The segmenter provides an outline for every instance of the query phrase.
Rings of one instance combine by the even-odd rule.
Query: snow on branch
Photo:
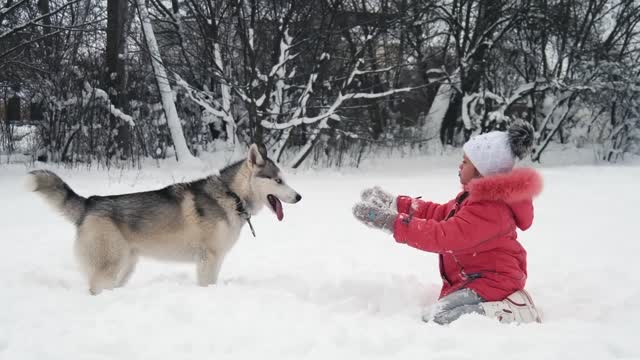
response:
[[[560,107],[564,106],[565,103],[569,100],[572,95],[571,93],[565,93],[564,95],[557,99],[556,100],[552,108],[542,121],[538,131],[537,137],[539,137],[540,133],[545,129],[553,117],[556,110]]]
[[[212,101],[204,98],[211,96],[207,94],[204,94],[200,91],[195,89],[177,74],[174,74],[176,81],[176,85],[182,88],[190,99],[197,104],[203,107],[207,111],[215,116],[220,118],[225,121],[229,121],[227,113],[223,111],[216,108],[218,105],[215,100]],[[233,119],[231,118],[231,122],[233,123]]]
[[[213,98],[212,94],[202,91],[196,89],[190,85],[183,79],[178,74],[174,74],[176,81],[176,85],[182,88],[185,92],[188,98],[203,108],[205,113],[209,113],[215,117],[220,119],[227,124],[227,132],[230,134],[236,133],[235,132],[237,125],[231,113],[229,86],[223,84],[222,91],[222,107],[219,102]],[[229,140],[230,140],[234,137],[230,135]]]
[[[295,111],[293,117],[296,118],[306,113],[306,108],[309,97],[311,92],[313,92],[313,86],[317,80],[318,74],[313,72],[309,77],[307,84],[301,96],[299,101],[298,106]]]
[[[335,113],[344,100],[344,96],[340,93],[331,106],[325,112],[314,117],[300,117],[294,118],[285,123],[275,123],[264,120],[261,123],[262,126],[268,129],[277,130],[282,130],[297,126],[304,124],[313,124],[322,120],[324,120],[335,114]]]
[[[361,63],[363,63],[363,59],[361,58],[359,58],[356,62],[356,63],[353,70],[349,76],[345,84],[345,87],[349,85],[350,85],[354,78],[358,73],[358,68]]]
[[[288,33],[288,29],[285,28],[283,32],[283,37],[280,43],[280,51],[279,62],[273,66],[268,76],[272,77],[277,74],[279,78],[285,78],[285,72],[283,66],[289,61],[295,58],[298,54],[291,55],[289,50],[292,46],[291,45],[292,37]]]
[[[465,94],[462,99],[462,118],[465,129],[469,130],[472,128],[471,113],[472,106],[479,97],[479,93],[473,93],[471,94]]]
[[[375,70],[359,70],[359,66],[364,62],[363,58],[359,58],[356,62],[353,69],[343,85],[343,89],[339,92],[332,105],[325,111],[317,116],[311,117],[303,116],[306,112],[306,105],[310,95],[313,91],[313,86],[317,79],[318,73],[312,73],[309,78],[306,86],[300,98],[297,108],[289,121],[282,123],[277,123],[265,120],[261,121],[261,126],[267,129],[274,130],[283,130],[304,124],[308,125],[320,122],[320,127],[327,126],[329,118],[339,121],[340,117],[336,112],[344,101],[355,99],[374,99],[386,97],[398,93],[409,92],[425,86],[408,87],[388,90],[383,92],[373,93],[353,93],[343,94],[344,89],[348,87],[356,76],[366,74],[384,71],[391,71],[393,67]],[[321,61],[329,57],[324,52],[320,58]]]
[[[112,115],[128,123],[133,127],[135,124],[131,115],[126,114],[121,110],[114,106],[109,98],[108,94],[104,90],[97,88],[93,88],[86,80],[84,84],[83,102],[83,106],[89,103],[91,96],[102,101],[99,101],[103,104]]]
[[[287,122],[285,123],[274,123],[264,120],[260,124],[267,129],[282,130],[297,126],[304,124],[312,124],[331,118],[338,121],[340,118],[336,113],[337,110],[342,104],[346,100],[362,98],[371,99],[382,98],[393,94],[412,91],[424,86],[419,86],[417,87],[408,87],[390,90],[378,93],[353,93],[345,95],[339,93],[331,106],[324,112],[314,117],[295,117]]]
[[[473,127],[472,116],[476,113],[472,110],[475,108],[475,104],[481,99],[490,99],[496,102],[499,106],[496,110],[489,112],[488,117],[499,122],[505,119],[506,117],[504,113],[513,103],[534,91],[541,91],[547,89],[548,85],[540,81],[533,81],[522,85],[517,88],[509,98],[505,97],[495,93],[486,89],[482,89],[477,92],[466,94],[463,96],[462,103],[462,118],[464,126],[467,130],[471,130]],[[542,88],[538,86],[542,84]]]
[[[377,93],[359,93],[349,94],[344,96],[345,100],[361,98],[371,99],[375,99],[384,97],[398,93],[409,92],[417,89],[424,86],[417,86],[413,87],[408,87],[395,89],[391,89],[383,92]]]
[[[228,135],[227,140],[230,143],[235,143],[235,133],[236,125],[232,115],[231,114],[231,88],[226,79],[220,82],[220,87],[222,106],[222,111],[225,115],[221,118],[226,121],[227,125],[226,131]],[[216,67],[216,71],[218,71],[220,77],[224,77],[225,69],[220,48],[220,44],[216,41],[214,44],[214,60]]]
[[[443,69],[445,68],[433,68],[426,70],[425,73],[428,77],[437,76],[439,77],[448,75],[447,74],[447,72]]]
[[[379,69],[373,70],[359,70],[356,68],[357,69],[353,72],[354,76],[366,74],[370,74],[377,73],[387,72],[399,67],[394,65],[395,66],[391,66]]]

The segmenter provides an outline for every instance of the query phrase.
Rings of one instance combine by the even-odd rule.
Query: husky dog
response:
[[[283,219],[282,201],[288,203],[298,203],[302,196],[286,184],[277,165],[268,158],[264,146],[253,144],[250,148],[247,158],[222,169],[219,176],[211,176],[191,182],[174,184],[159,190],[108,196],[92,196],[85,198],[77,194],[53,172],[42,170],[30,171],[28,181],[31,190],[39,193],[77,227],[75,251],[83,270],[88,278],[90,294],[97,295],[104,289],[111,289],[125,285],[136,265],[139,256],[147,256],[163,260],[196,262],[198,285],[205,286],[215,283],[224,257],[236,242],[244,224],[266,204],[273,211],[279,220]]]

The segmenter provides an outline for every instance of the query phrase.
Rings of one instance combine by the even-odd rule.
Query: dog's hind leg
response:
[[[223,256],[208,250],[203,249],[199,255],[197,266],[197,271],[198,285],[202,286],[206,286],[217,283],[218,274],[220,270],[223,258]]]
[[[115,263],[104,263],[99,267],[93,270],[95,271],[90,275],[90,287],[89,292],[93,295],[98,295],[103,289],[112,290],[115,286],[117,282],[117,277],[121,270],[122,266],[122,262],[117,262]]]
[[[91,216],[86,218],[82,225],[78,227],[78,235],[76,243],[76,252],[82,264],[89,279],[89,292],[93,295],[97,295],[104,289],[113,289],[117,284],[118,276],[124,268],[130,249],[116,225],[110,219],[96,216]]]
[[[131,250],[129,256],[126,258],[120,278],[118,282],[117,287],[122,287],[126,285],[134,271],[138,261],[139,256],[135,250]]]

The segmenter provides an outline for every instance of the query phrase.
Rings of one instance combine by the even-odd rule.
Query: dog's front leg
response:
[[[223,256],[209,250],[202,250],[199,257],[197,264],[197,271],[198,285],[203,286],[207,286],[216,283],[222,262]]]

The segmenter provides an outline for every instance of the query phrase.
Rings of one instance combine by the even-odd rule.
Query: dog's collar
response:
[[[251,230],[253,236],[256,237],[255,231],[252,224],[250,220],[251,216],[251,215],[246,209],[242,200],[235,192],[229,190],[228,192],[227,190],[227,195],[231,196],[235,200],[236,204],[236,212],[241,216],[239,217],[245,218]]]

